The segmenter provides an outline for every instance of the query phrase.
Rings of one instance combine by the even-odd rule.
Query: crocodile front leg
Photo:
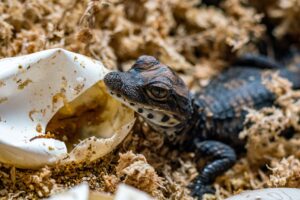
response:
[[[199,198],[197,199],[202,199],[202,196],[206,193],[213,193],[215,192],[211,184],[214,182],[216,177],[224,172],[233,166],[236,161],[236,154],[234,150],[229,146],[223,143],[217,141],[209,140],[203,141],[201,142],[195,138],[194,142],[197,152],[201,156],[209,157],[211,158],[209,163],[205,165],[205,166],[200,173],[196,179],[191,187],[191,191],[193,196]]]

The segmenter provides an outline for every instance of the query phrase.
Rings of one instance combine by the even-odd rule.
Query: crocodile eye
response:
[[[169,95],[169,91],[163,84],[160,84],[156,85],[152,85],[148,87],[146,91],[149,97],[155,100],[161,101],[167,99],[167,98]]]

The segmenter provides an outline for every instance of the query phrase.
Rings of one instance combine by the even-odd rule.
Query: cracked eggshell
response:
[[[267,189],[263,189],[248,191],[243,192],[237,195],[231,196],[233,197],[226,198],[226,200],[299,200],[300,198],[300,189],[294,188],[265,188]]]
[[[48,200],[58,200],[62,199],[69,200],[135,200],[133,199],[142,200],[153,200],[153,198],[144,192],[130,186],[124,184],[120,184],[116,192],[115,196],[111,196],[113,195],[107,193],[94,191],[90,191],[87,183],[85,182],[84,182],[74,187],[69,190],[59,194],[57,194],[47,199]]]
[[[0,60],[0,162],[6,163],[22,168],[37,168],[46,165],[50,165],[60,161],[66,163],[73,161],[78,162],[95,160],[111,151],[124,139],[134,123],[133,111],[123,106],[107,94],[102,80],[108,71],[101,62],[61,49],[50,49],[33,54]],[[60,132],[59,125],[67,129],[70,124],[69,119],[78,119],[74,122],[81,125],[74,131],[67,130]],[[94,109],[98,111],[93,113],[93,118],[99,119],[93,122],[87,117],[81,121],[81,115],[88,116],[87,109]],[[72,134],[67,136],[74,139],[64,142],[66,132]],[[53,131],[56,137],[50,137]]]
[[[141,191],[133,187],[123,184],[119,184],[115,197],[115,200],[129,200],[133,199],[144,200],[153,200],[153,198],[144,192]]]
[[[78,200],[89,200],[89,187],[87,183],[85,182],[72,188],[67,191],[63,192],[59,194],[54,195],[51,197],[43,200]],[[103,199],[97,199],[100,200],[105,200]]]

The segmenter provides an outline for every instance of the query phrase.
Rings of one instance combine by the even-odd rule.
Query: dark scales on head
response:
[[[146,120],[152,128],[163,134],[167,134],[169,137],[180,134],[186,136],[186,143],[182,145],[187,149],[195,151],[196,155],[207,156],[211,158],[210,162],[206,164],[199,174],[194,183],[191,187],[192,195],[201,199],[204,193],[213,193],[214,189],[211,186],[217,176],[221,174],[231,167],[236,162],[236,154],[234,149],[245,146],[245,141],[240,140],[238,136],[243,127],[244,121],[247,114],[245,107],[257,109],[268,106],[273,106],[275,99],[275,95],[265,87],[262,81],[263,74],[267,70],[279,71],[280,75],[290,80],[293,84],[294,88],[300,88],[300,69],[292,72],[269,58],[259,56],[248,55],[239,59],[236,65],[231,67],[213,79],[207,87],[202,90],[200,94],[191,95],[181,78],[177,75],[167,66],[161,63],[153,57],[149,56],[141,56],[128,72],[111,72],[106,75],[104,80],[108,89],[115,98],[133,109]]]
[[[168,134],[175,134],[175,131],[180,131],[185,125],[191,117],[192,113],[193,113],[191,99],[188,89],[183,82],[168,66],[161,64],[158,60],[151,56],[141,56],[128,72],[112,72],[106,75],[105,80],[104,78],[106,84],[115,97],[133,109],[146,119],[146,121],[156,130],[162,132],[162,130]],[[180,124],[182,126],[175,126]],[[123,101],[124,98],[127,101]]]

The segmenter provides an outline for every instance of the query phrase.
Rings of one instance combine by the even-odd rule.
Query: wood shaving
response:
[[[254,5],[261,11],[265,14],[264,15],[270,19],[272,23],[276,24],[275,29],[274,27],[273,34],[279,39],[283,39],[287,37],[292,37],[293,39],[294,40],[299,42],[299,38],[296,36],[298,35],[300,30],[297,19],[299,18],[300,14],[300,1],[298,0],[284,0],[264,1],[262,4],[261,1],[253,0],[251,0]]]
[[[268,185],[275,187],[284,187],[299,188],[300,186],[300,160],[296,158],[294,157],[296,156],[289,156],[288,158],[284,158],[279,162],[274,162],[270,165],[274,166],[271,168],[272,173],[270,176],[270,184]]]
[[[159,187],[161,181],[157,174],[152,166],[147,163],[146,158],[142,155],[140,154],[136,155],[130,151],[128,152],[120,155],[120,158],[117,165],[116,170],[117,176],[125,183],[133,186],[144,191],[146,191],[151,194],[152,193]]]

